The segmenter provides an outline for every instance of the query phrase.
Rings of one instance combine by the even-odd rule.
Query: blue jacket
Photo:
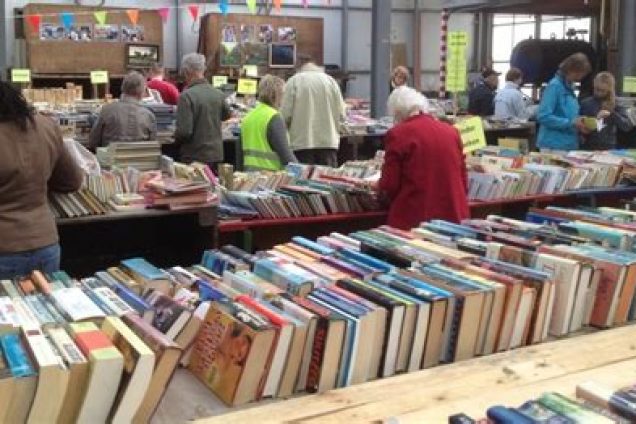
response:
[[[538,134],[537,143],[537,147],[559,150],[576,150],[579,146],[579,139],[578,132],[575,126],[575,121],[579,114],[579,104],[571,84],[568,84],[563,76],[557,74],[550,82],[544,92],[537,114],[537,120],[540,126]]]

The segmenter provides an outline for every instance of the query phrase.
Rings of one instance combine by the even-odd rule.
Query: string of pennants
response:
[[[81,15],[92,14],[96,22],[101,25],[106,25],[109,14],[120,14],[125,13],[132,24],[137,26],[140,16],[140,9],[130,9],[120,11],[108,10],[101,10],[93,12],[65,12],[58,14],[35,14],[25,15],[24,18],[34,32],[39,31],[43,16],[58,16],[62,25],[67,29],[73,26],[77,15]],[[185,7],[179,7],[179,9],[186,8],[194,22],[198,19],[200,11],[200,5],[189,5]],[[173,7],[163,7],[155,10],[165,24],[170,16],[171,9],[177,9]],[[229,0],[219,0],[219,11],[224,15],[230,14],[230,7]],[[250,13],[257,14],[257,0],[246,0],[246,5]],[[271,0],[276,11],[280,12],[282,8],[283,0]],[[303,7],[307,8],[309,5],[309,0],[302,0]],[[331,4],[331,0],[323,0],[326,4]]]

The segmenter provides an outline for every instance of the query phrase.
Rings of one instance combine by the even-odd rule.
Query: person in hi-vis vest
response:
[[[243,170],[248,171],[256,171],[260,170],[277,171],[283,169],[288,162],[298,162],[290,147],[286,125],[278,110],[282,98],[285,83],[281,78],[267,74],[260,81],[258,91],[258,104],[251,112],[246,115],[241,124],[241,139],[243,159]]]

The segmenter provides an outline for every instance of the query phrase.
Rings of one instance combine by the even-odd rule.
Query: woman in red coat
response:
[[[429,103],[425,97],[413,89],[406,87],[400,87],[391,94],[388,103],[389,112],[395,119],[396,125],[387,134],[385,140],[385,159],[379,184],[379,189],[391,202],[389,212],[388,225],[406,230],[416,227],[422,222],[434,219],[441,219],[459,223],[470,215],[467,197],[467,184],[466,169],[460,136],[455,127],[439,121],[427,113]]]

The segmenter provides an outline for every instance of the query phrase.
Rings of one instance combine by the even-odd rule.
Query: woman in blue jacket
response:
[[[558,72],[548,85],[544,92],[537,114],[537,120],[540,126],[536,145],[543,150],[551,150],[566,151],[579,149],[579,132],[585,134],[589,132],[579,114],[579,104],[572,85],[583,80],[592,69],[586,56],[580,52],[567,57],[560,65]]]

